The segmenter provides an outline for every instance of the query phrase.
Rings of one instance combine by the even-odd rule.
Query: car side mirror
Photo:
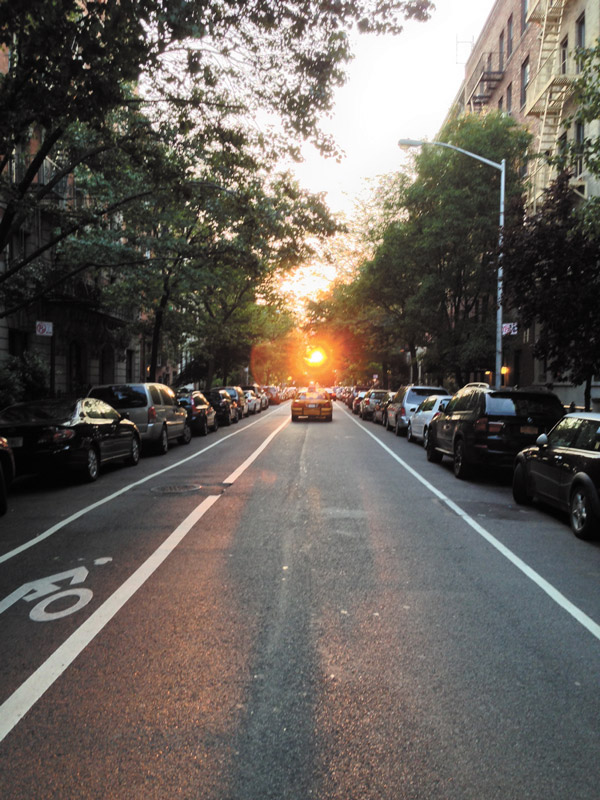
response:
[[[537,437],[536,441],[536,445],[540,447],[543,447],[548,445],[548,437],[546,433],[542,433]]]
[[[130,420],[130,416],[129,412],[125,411],[121,412],[120,413],[121,420],[122,419]]]

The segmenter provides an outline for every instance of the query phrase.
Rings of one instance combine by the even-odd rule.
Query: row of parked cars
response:
[[[361,418],[381,422],[386,429],[423,444],[428,461],[439,464],[446,457],[452,460],[454,475],[465,480],[479,468],[492,467],[512,470],[512,488],[514,500],[521,505],[539,500],[568,513],[572,530],[578,538],[589,539],[600,537],[600,414],[594,412],[566,411],[560,400],[553,392],[539,389],[492,388],[486,383],[470,383],[452,395],[441,386],[406,386],[393,393],[377,389],[356,391],[350,406]]]
[[[0,514],[6,513],[8,487],[14,478],[23,474],[68,470],[90,481],[96,480],[103,465],[117,460],[133,466],[139,462],[142,449],[159,454],[165,454],[172,443],[189,444],[193,435],[203,436],[223,425],[228,426],[251,414],[259,413],[269,405],[268,395],[257,386],[223,386],[202,392],[193,390],[176,392],[163,383],[140,383],[110,384],[92,386],[85,397],[38,400],[14,404],[0,412]]]

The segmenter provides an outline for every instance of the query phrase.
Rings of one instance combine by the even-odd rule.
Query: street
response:
[[[455,479],[449,462],[428,464],[423,448],[352,415],[344,405],[334,404],[333,422],[291,422],[288,402],[160,456],[144,456],[136,468],[108,467],[96,483],[72,485],[59,477],[20,479],[9,496],[9,513],[0,520],[0,631],[2,650],[0,725],[0,796],[7,800],[180,798],[210,800],[393,800],[406,799],[591,800],[599,797],[600,545],[575,539],[563,515],[544,508],[515,506],[508,479],[483,472],[470,482]]]

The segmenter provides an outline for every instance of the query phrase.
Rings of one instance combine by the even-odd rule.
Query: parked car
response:
[[[399,388],[386,408],[386,419],[385,424],[386,430],[393,430],[397,436],[406,434],[408,427],[408,421],[411,414],[415,412],[420,403],[427,397],[431,395],[448,395],[447,391],[444,387],[438,386],[416,385],[407,385]]]
[[[118,460],[134,466],[139,462],[141,443],[139,432],[135,424],[106,403],[98,399],[88,397],[77,399],[43,400],[19,403],[5,408],[0,414],[0,436],[4,437],[13,451],[17,475],[65,469],[76,471],[90,481],[97,480],[101,465]]]
[[[328,421],[332,421],[332,401],[328,392],[323,390],[300,390],[296,394],[291,403],[291,418],[294,423],[302,417],[309,419],[322,419]]]
[[[246,390],[245,393],[248,409],[248,414],[253,414],[260,413],[262,409],[261,401],[259,397],[251,390]]]
[[[247,400],[244,391],[238,386],[223,386],[218,388],[228,393],[236,410],[236,418],[232,421],[237,422],[249,414]]]
[[[9,487],[15,475],[15,463],[12,450],[6,438],[0,436],[0,516],[6,514],[8,506],[7,499]]]
[[[515,457],[520,450],[534,443],[539,435],[551,429],[564,414],[564,408],[558,397],[553,392],[538,390],[504,389],[495,390],[486,384],[475,383],[466,385],[453,396],[444,410],[439,412],[430,422],[428,442],[426,450],[428,461],[440,463],[444,455],[453,458],[455,477],[465,478],[475,464],[503,467],[512,467]]]
[[[359,407],[359,416],[364,420],[373,419],[375,409],[378,408],[381,403],[387,399],[388,395],[387,390],[375,389],[369,389],[360,402]]]
[[[237,412],[237,404],[235,407],[228,392],[223,389],[210,389],[202,392],[215,410],[219,425],[228,426],[233,422],[237,422],[238,417]]]
[[[269,405],[281,404],[282,398],[278,387],[271,385],[269,386],[264,386],[263,389],[267,396],[269,401]]]
[[[387,410],[387,406],[391,401],[395,393],[386,390],[385,397],[377,405],[374,410],[373,415],[373,422],[378,423],[385,425],[386,416]]]
[[[207,398],[198,390],[177,395],[178,399],[179,405],[187,411],[188,418],[188,422],[193,433],[203,436],[207,435],[209,430],[216,431],[219,425],[217,413]]]
[[[259,385],[255,383],[250,385],[244,385],[240,388],[246,393],[249,391],[253,392],[260,400],[260,410],[267,408],[269,404],[269,399],[265,391]]]
[[[361,390],[356,393],[353,399],[350,407],[352,411],[352,413],[358,415],[360,410],[360,405],[364,396],[365,396],[368,390]]]
[[[533,445],[521,451],[516,458],[513,475],[513,497],[517,503],[528,504],[534,499],[550,504],[568,513],[572,530],[577,537],[583,539],[597,538],[600,534],[600,413],[579,412],[567,414],[548,434],[541,434]]]
[[[444,409],[451,398],[450,394],[445,395],[431,395],[421,402],[414,413],[410,417],[408,422],[407,435],[408,441],[421,441],[426,448],[429,434],[429,425],[431,420],[436,413]]]
[[[150,446],[160,454],[166,453],[170,442],[177,440],[183,444],[190,444],[192,433],[188,422],[186,410],[180,407],[174,391],[163,383],[145,383],[106,384],[93,386],[88,392],[88,396],[102,400],[133,421],[137,426],[143,446]]]

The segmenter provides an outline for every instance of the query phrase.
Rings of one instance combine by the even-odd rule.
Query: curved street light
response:
[[[499,250],[497,274],[497,300],[495,368],[494,385],[497,389],[501,387],[502,373],[502,323],[503,319],[502,300],[503,269],[502,260],[505,194],[506,164],[505,159],[498,163],[456,146],[445,142],[408,139],[399,139],[398,146],[403,149],[407,148],[420,147],[428,145],[448,148],[473,158],[487,165],[499,170],[501,174],[500,187],[499,239]]]

